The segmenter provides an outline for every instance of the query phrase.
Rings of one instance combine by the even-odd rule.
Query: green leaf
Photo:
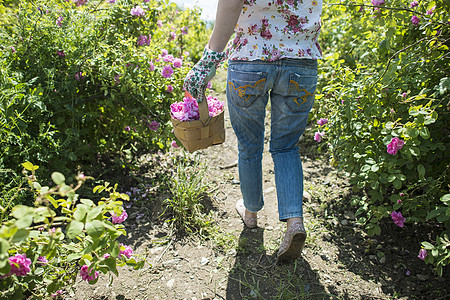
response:
[[[143,260],[139,261],[138,261],[133,268],[134,270],[138,270],[143,268],[145,264],[145,261]]]
[[[101,193],[104,189],[105,191],[105,187],[103,186],[96,186],[95,188],[94,186],[93,193],[99,192],[97,193]]]
[[[118,230],[117,229],[111,222],[107,221],[103,221],[103,224],[105,228],[114,232]]]
[[[110,252],[111,256],[115,258],[119,256],[120,252],[120,246],[118,242],[117,241],[113,241],[115,242],[111,242],[113,243],[111,244],[109,254]]]
[[[15,224],[17,227],[18,228],[25,228],[30,227],[33,222],[33,216],[31,215],[26,215],[16,221]]]
[[[393,181],[393,185],[395,189],[400,189],[402,186],[402,181],[398,179],[396,179]]]
[[[80,252],[75,252],[77,253],[72,253],[67,256],[67,260],[68,262],[79,259],[82,257],[82,253]]]
[[[32,171],[36,170],[40,167],[36,165],[36,166],[34,165],[30,162],[26,162],[21,165],[27,170],[30,171]]]
[[[77,221],[83,222],[83,220],[85,217],[87,213],[88,209],[84,204],[78,204],[74,212],[74,219]]]
[[[434,246],[428,242],[422,242],[422,245],[425,249],[430,250],[434,249]]]
[[[33,182],[33,184],[32,185],[35,190],[39,191],[43,188],[41,186],[38,182]]]
[[[85,227],[88,234],[94,238],[97,238],[101,236],[104,231],[104,227],[102,222],[98,220],[94,220],[86,224]]]
[[[447,205],[449,205],[446,203],[450,201],[450,194],[446,194],[444,195],[440,198],[440,202],[441,201]]]
[[[6,253],[7,255],[9,248],[10,250],[10,245],[7,240],[6,240],[2,238],[0,238],[0,255],[1,255]]]
[[[29,231],[24,229],[19,229],[14,235],[11,240],[12,243],[18,243],[23,241],[26,240],[29,234]]]
[[[14,218],[18,219],[22,218],[27,215],[29,214],[31,208],[27,206],[21,205],[17,205],[12,209],[11,213]]]
[[[424,179],[425,177],[425,167],[421,164],[420,163],[417,167],[417,169],[419,176],[420,179]]]
[[[88,199],[81,199],[80,202],[84,204],[89,207],[90,207],[94,206],[94,202],[92,200]]]
[[[91,210],[88,212],[87,217],[87,221],[89,221],[93,220],[99,216],[99,215],[102,211],[103,207],[103,205],[102,205],[94,207],[92,210]]]
[[[427,127],[422,127],[420,130],[420,136],[425,139],[429,139],[430,137],[430,133]]]
[[[118,274],[116,263],[116,259],[113,257],[108,257],[108,258],[104,260],[101,264],[108,266],[109,270],[115,274],[116,276],[120,276]]]
[[[0,275],[5,275],[9,273],[11,269],[11,267],[9,261],[9,255],[0,255]]]
[[[56,183],[54,184],[61,185],[65,182],[65,178],[63,174],[58,172],[54,172],[54,174],[53,172],[51,176],[52,180]]]
[[[420,150],[416,147],[411,147],[409,150],[411,154],[415,156],[419,156],[420,154]]]
[[[73,220],[67,227],[67,236],[71,239],[72,239],[81,234],[83,230],[84,226],[84,224],[78,221]]]
[[[439,215],[441,211],[439,210],[441,209],[437,209],[430,211],[427,216],[426,219],[426,220],[430,220],[430,219],[434,218]]]
[[[396,175],[394,174],[389,174],[387,178],[387,181],[391,183],[396,179]]]

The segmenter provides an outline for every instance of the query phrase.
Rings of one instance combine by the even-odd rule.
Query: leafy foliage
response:
[[[0,133],[0,168],[17,174],[21,161],[32,161],[48,169],[66,172],[81,164],[87,165],[97,160],[97,156],[128,152],[154,151],[168,147],[172,138],[169,110],[170,103],[182,99],[183,78],[189,69],[191,57],[197,57],[202,39],[206,39],[206,23],[197,20],[200,12],[193,10],[179,11],[175,5],[165,1],[89,1],[83,5],[77,5],[73,2],[40,0],[36,1],[21,1],[19,6],[11,6],[10,13],[1,17],[0,41],[2,52],[0,59],[0,118],[2,126]],[[130,12],[138,6],[142,7],[144,15],[134,15]],[[174,74],[163,73],[164,68],[170,68]]]
[[[81,267],[86,265],[92,276],[95,272],[110,273],[118,275],[117,266],[127,265],[137,269],[142,267],[146,261],[124,252],[125,246],[118,243],[117,239],[126,233],[123,225],[113,223],[109,220],[112,215],[119,215],[123,212],[122,208],[123,200],[129,201],[128,195],[117,192],[117,186],[112,187],[107,184],[94,187],[94,193],[106,192],[108,196],[103,198],[96,204],[93,200],[81,198],[77,191],[88,178],[78,173],[76,186],[66,184],[64,175],[56,171],[51,176],[54,183],[53,187],[43,186],[36,180],[35,173],[38,167],[28,162],[23,165],[26,171],[26,181],[35,196],[35,206],[15,205],[10,212],[12,217],[9,221],[2,215],[2,222],[0,230],[0,284],[2,297],[19,298],[23,296],[30,296],[34,299],[41,299],[51,295],[65,287],[73,285]],[[31,266],[28,271],[21,275],[13,275],[12,270],[11,258],[14,254],[25,255],[30,261]],[[98,281],[98,275],[88,283],[93,284]],[[2,214],[4,214],[7,208],[3,208]]]
[[[440,247],[450,234],[450,217],[440,198],[448,192],[449,162],[449,99],[450,77],[449,37],[450,27],[448,21],[450,8],[447,1],[420,1],[417,6],[396,0],[386,1],[384,5],[372,5],[365,2],[331,3],[325,8],[323,39],[325,58],[322,67],[319,105],[315,107],[315,118],[328,118],[328,123],[318,129],[324,132],[334,163],[349,174],[355,191],[363,192],[360,197],[354,197],[353,204],[357,206],[357,215],[361,223],[365,224],[369,234],[381,234],[379,222],[395,211],[401,212],[406,218],[406,225],[432,222],[438,225],[440,236],[436,237],[436,251],[425,260],[436,264],[438,274],[442,274],[442,267],[450,262],[450,253],[448,247]],[[405,143],[393,152],[389,150],[395,137]]]

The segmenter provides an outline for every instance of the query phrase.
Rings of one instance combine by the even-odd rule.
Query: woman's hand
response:
[[[216,70],[219,66],[226,58],[225,52],[217,52],[213,51],[206,47],[201,58],[194,67],[190,70],[185,79],[183,88],[187,91],[199,102],[203,100],[207,84],[216,74]]]

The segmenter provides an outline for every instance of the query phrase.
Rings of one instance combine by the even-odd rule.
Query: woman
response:
[[[271,103],[271,115],[270,152],[273,158],[278,205],[279,219],[287,222],[287,229],[277,255],[278,260],[283,261],[298,258],[305,243],[306,233],[303,224],[303,172],[297,143],[307,124],[308,116],[313,104],[317,80],[317,59],[321,58],[321,52],[317,41],[320,32],[322,0],[219,0],[215,26],[209,41],[200,60],[188,74],[185,80],[185,87],[195,98],[202,97],[206,84],[215,75],[215,71],[222,61],[229,59],[227,83],[227,98],[231,124],[238,139],[239,157],[238,161],[240,185],[243,198],[236,203],[236,209],[247,227],[252,228],[257,227],[257,213],[264,205],[262,185],[262,155],[264,144],[264,123],[266,106],[270,97]],[[224,53],[225,47],[234,30],[236,37]]]

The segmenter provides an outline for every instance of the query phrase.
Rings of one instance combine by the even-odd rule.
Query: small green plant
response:
[[[136,269],[142,268],[145,262],[133,253],[131,248],[116,241],[122,235],[126,235],[124,226],[120,224],[124,220],[122,204],[129,199],[128,195],[117,192],[117,185],[113,187],[108,184],[94,187],[94,193],[106,192],[107,196],[96,203],[89,199],[82,198],[76,191],[90,178],[78,173],[76,177],[77,182],[75,186],[66,184],[64,175],[55,171],[51,176],[54,183],[53,187],[41,185],[36,179],[35,172],[39,167],[28,162],[23,164],[27,187],[21,187],[17,190],[28,189],[34,194],[35,206],[16,205],[11,208],[1,206],[2,214],[0,233],[0,296],[10,298],[40,299],[63,294],[62,288],[71,288],[78,274],[92,285],[96,283],[100,272],[107,274],[118,276],[117,266],[127,265]],[[5,215],[10,210],[10,216]]]
[[[209,188],[205,181],[205,176],[206,166],[202,166],[200,162],[200,156],[195,156],[192,161],[187,157],[181,158],[176,167],[176,174],[170,180],[171,184],[170,189],[172,196],[165,200],[172,216],[169,221],[177,228],[183,231],[190,232],[202,232],[204,228],[210,226],[212,221],[205,213],[205,210],[201,200],[206,196]]]

